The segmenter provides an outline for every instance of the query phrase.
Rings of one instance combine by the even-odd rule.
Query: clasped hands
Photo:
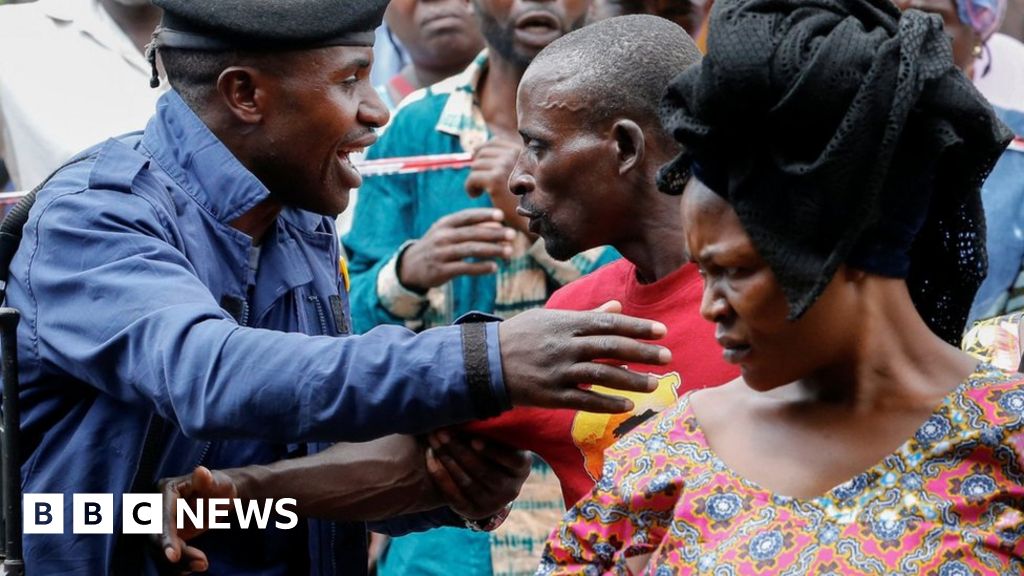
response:
[[[191,474],[161,481],[160,486],[164,504],[162,534],[153,537],[152,542],[159,548],[165,574],[187,574],[208,570],[209,562],[202,550],[188,543],[204,532],[188,522],[179,529],[176,523],[178,498],[194,508],[197,501],[212,498],[266,499],[295,498],[299,516],[342,521],[378,521],[401,515],[447,507],[467,520],[484,520],[502,511],[517,495],[530,470],[530,454],[489,441],[465,437],[449,430],[440,430],[421,439],[405,436],[391,436],[360,444],[337,444],[319,454],[265,465],[213,471],[201,466]]]

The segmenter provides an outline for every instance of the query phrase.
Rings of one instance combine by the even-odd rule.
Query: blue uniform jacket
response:
[[[161,98],[155,115],[143,133],[107,141],[91,151],[88,159],[61,170],[39,194],[11,269],[8,304],[22,311],[18,348],[21,372],[23,487],[27,493],[64,493],[65,534],[25,536],[28,575],[103,574],[109,571],[116,535],[72,535],[72,493],[114,493],[114,532],[120,532],[121,496],[132,484],[150,417],[155,413],[172,425],[157,468],[157,477],[185,474],[199,464],[219,468],[265,463],[318,448],[310,442],[359,441],[393,433],[415,433],[492,414],[509,407],[501,372],[496,323],[485,325],[485,341],[471,351],[464,342],[462,326],[416,333],[389,325],[360,336],[338,338],[349,331],[348,299],[339,274],[338,244],[331,218],[286,208],[264,240],[254,287],[249,288],[251,239],[228,224],[268,196],[266,188],[238,162],[173,90]],[[210,556],[212,574],[287,574],[309,561],[311,574],[358,574],[365,570],[364,526],[311,522],[309,530],[211,531],[199,544]],[[396,520],[394,531],[426,528],[452,518],[449,512]]]

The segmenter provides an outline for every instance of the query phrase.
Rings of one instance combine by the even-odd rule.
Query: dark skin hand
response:
[[[505,504],[495,509],[495,504],[514,500],[530,471],[532,459],[528,453],[479,439],[468,439],[450,431],[442,430],[428,436],[427,469],[434,483],[452,509],[465,518],[476,520],[489,518],[501,510]]]
[[[295,512],[300,516],[349,521],[373,521],[447,506],[464,518],[477,520],[493,516],[517,496],[530,471],[529,454],[497,444],[462,438],[447,432],[440,432],[428,438],[431,448],[409,436],[392,436],[361,444],[338,444],[317,455],[277,462],[269,465],[214,471],[199,466],[192,474],[160,481],[164,502],[164,531],[153,542],[163,551],[165,573],[186,574],[208,570],[209,562],[204,552],[186,543],[204,532],[190,525],[181,530],[176,527],[177,498],[183,498],[193,506],[197,499],[219,498],[264,499],[296,498]]]
[[[494,208],[474,208],[460,211],[441,218],[433,224],[424,236],[413,243],[404,251],[398,264],[398,275],[401,282],[407,288],[421,292],[444,284],[453,278],[464,275],[475,276],[491,274],[497,271],[497,265],[492,259],[510,257],[512,250],[510,242],[514,237],[514,231],[500,225],[504,214]],[[469,262],[468,257],[478,261]]]
[[[634,339],[652,340],[663,337],[667,329],[663,324],[621,315],[621,304],[613,300],[592,312],[577,312],[537,309],[524,312],[499,324],[500,347],[505,384],[513,405],[572,409],[601,413],[622,413],[633,409],[633,403],[625,398],[601,394],[580,387],[581,382],[621,390],[651,393],[657,386],[657,377],[633,372],[619,366],[630,363],[661,365],[671,362],[671,352],[666,348],[640,342]]]

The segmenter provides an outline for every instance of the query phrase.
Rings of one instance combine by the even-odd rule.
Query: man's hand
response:
[[[671,361],[671,353],[667,348],[637,341],[636,339],[654,340],[664,336],[668,330],[662,323],[620,315],[621,304],[611,302],[594,311],[584,312],[548,310],[527,311],[501,323],[498,329],[505,386],[514,405],[567,408],[602,413],[627,412],[634,406],[628,399],[601,394],[579,387],[584,384],[595,384],[615,389],[642,392],[651,392],[658,386],[656,377],[635,373],[619,366],[624,363],[662,365]]]
[[[211,471],[204,467],[198,467],[192,474],[163,480],[159,484],[164,503],[163,524],[163,533],[157,536],[159,546],[175,573],[187,574],[206,571],[208,567],[207,557],[201,550],[187,545],[186,542],[206,531],[189,525],[178,531],[176,523],[178,498],[184,499],[194,510],[197,499],[218,498],[236,498],[237,490],[234,480],[222,471]]]
[[[531,469],[531,456],[526,452],[478,439],[467,440],[446,429],[428,435],[429,448],[426,457],[427,469],[435,485],[450,508],[464,518],[475,520],[485,519],[495,515],[516,498]]]
[[[494,206],[504,212],[504,220],[508,225],[530,235],[528,228],[528,219],[517,214],[518,198],[510,192],[509,178],[522,148],[522,143],[504,138],[494,138],[478,148],[474,154],[470,175],[466,178],[465,188],[470,197],[475,198],[488,193]]]
[[[441,218],[432,225],[425,235],[406,248],[398,264],[398,276],[404,286],[422,292],[434,287],[443,285],[454,277],[466,275],[475,276],[490,274],[497,271],[497,264],[490,259],[510,257],[512,252],[511,240],[516,236],[514,231],[501,225],[503,214],[500,210],[489,208],[474,208],[463,210]],[[480,261],[469,262],[469,257]]]

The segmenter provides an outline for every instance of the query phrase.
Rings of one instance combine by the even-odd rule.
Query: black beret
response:
[[[163,21],[154,34],[154,47],[205,50],[253,49],[258,50],[296,49],[343,45],[348,46],[373,46],[374,31],[381,23],[388,0],[213,0],[153,0],[153,3],[164,10]]]

